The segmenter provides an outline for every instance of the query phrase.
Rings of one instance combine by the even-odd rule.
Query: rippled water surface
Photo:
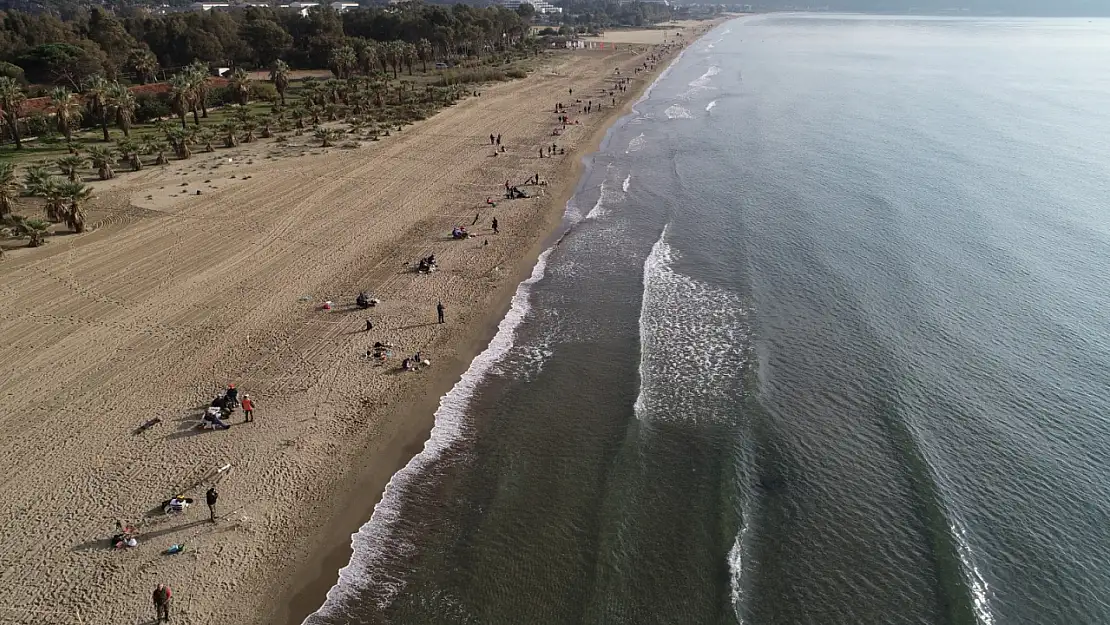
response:
[[[355,538],[355,556],[313,623],[760,624],[1038,623],[1080,625],[1110,623],[1110,523],[1107,416],[1110,376],[1110,201],[1110,21],[770,16],[731,21],[693,45],[603,143],[567,212],[567,234],[541,259],[489,349],[443,402],[429,446],[394,480],[372,519]]]

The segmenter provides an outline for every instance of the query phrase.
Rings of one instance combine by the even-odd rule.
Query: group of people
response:
[[[430,366],[430,361],[424,358],[421,352],[418,351],[414,356],[403,359],[401,366],[403,371],[415,371],[424,366]]]
[[[423,273],[430,273],[438,269],[434,253],[426,257],[421,258],[418,264],[418,272]]]
[[[244,413],[244,422],[253,422],[254,403],[249,394],[244,394],[242,400],[239,399],[238,390],[234,384],[229,384],[224,393],[215,397],[207,408],[203,416],[202,425],[206,428],[225,430],[231,428],[227,420],[236,408],[241,407]]]

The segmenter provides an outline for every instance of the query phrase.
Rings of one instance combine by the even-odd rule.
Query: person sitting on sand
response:
[[[409,358],[405,358],[402,362],[402,368],[404,371],[408,371],[412,369],[411,363],[411,359]]]
[[[229,425],[222,420],[223,416],[223,410],[214,406],[207,409],[203,417],[203,421],[208,424],[217,429],[228,429]]]

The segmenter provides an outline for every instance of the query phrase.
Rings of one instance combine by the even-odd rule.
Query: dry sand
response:
[[[582,40],[621,44],[648,44],[655,45],[667,42],[681,41],[683,37],[688,37],[706,22],[683,20],[659,25],[656,29],[610,29],[595,37],[581,37]],[[684,35],[678,36],[679,31]]]
[[[223,151],[121,177],[98,187],[100,219],[93,233],[52,239],[45,248],[11,253],[0,266],[0,469],[5,477],[0,509],[0,624],[141,624],[153,617],[149,592],[161,581],[175,590],[175,623],[294,623],[320,602],[344,557],[348,534],[367,518],[388,477],[414,454],[428,434],[434,405],[489,338],[513,291],[557,223],[575,182],[580,154],[592,148],[616,111],[573,116],[583,123],[554,138],[554,102],[568,102],[567,89],[596,101],[618,65],[628,70],[643,60],[632,48],[554,55],[550,65],[523,80],[480,89],[482,93],[394,135],[356,150],[289,147],[298,158],[268,159],[273,143]],[[195,430],[199,408],[231,381],[257,401],[256,422],[218,431]],[[505,179],[518,184],[537,172],[550,186],[527,188],[541,197],[483,207],[486,196],[500,197]],[[203,503],[206,474],[230,462],[232,471],[219,482],[221,521],[210,525]],[[139,528],[139,547],[114,551],[106,546],[118,517]],[[170,518],[152,509],[177,492],[197,499],[197,506]],[[364,354],[377,339],[398,345],[388,366],[376,366]],[[418,350],[434,363],[419,373],[398,373],[399,359]],[[411,263],[434,251],[442,269],[431,275],[414,274]],[[358,290],[371,291],[383,304],[367,313],[352,307]],[[476,238],[451,241],[452,225],[470,225],[477,212]],[[564,157],[539,159],[538,149],[554,141],[568,151]],[[509,152],[493,157],[488,134],[501,133]],[[447,324],[435,324],[435,301],[447,305]],[[188,544],[185,553],[166,557],[162,551],[178,541]],[[134,428],[154,416],[163,423],[137,435]],[[652,75],[640,74],[626,104]],[[319,309],[325,299],[337,303],[330,313]],[[495,215],[502,233],[489,229]],[[376,329],[362,331],[369,316]]]

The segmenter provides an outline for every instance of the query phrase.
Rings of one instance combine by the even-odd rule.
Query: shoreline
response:
[[[716,20],[683,24],[687,37],[660,56],[652,71],[631,72],[659,49],[646,32],[644,43],[546,54],[528,78],[479,87],[473,96],[378,141],[349,150],[301,144],[296,159],[264,142],[201,154],[96,184],[96,230],[56,240],[0,264],[0,289],[7,307],[0,319],[0,394],[7,397],[0,461],[9,489],[0,504],[0,519],[7,530],[0,541],[0,621],[14,625],[70,621],[75,613],[87,623],[145,622],[150,616],[150,590],[159,583],[173,587],[176,623],[296,624],[318,608],[351,554],[351,537],[370,517],[388,482],[424,449],[441,402],[490,343],[519,285],[562,230],[568,200],[584,185],[582,173],[615,121],[630,110],[663,69]],[[225,430],[198,429],[201,411],[232,382],[256,403],[256,419],[249,424],[236,412]],[[176,495],[202,501],[206,488],[219,483],[218,523],[201,507],[168,515],[158,503]],[[531,198],[485,203],[509,180],[529,191]],[[111,549],[116,521],[134,529],[134,547]],[[606,109],[617,66],[630,82],[617,103]],[[418,352],[431,364],[417,372],[402,372],[401,359]],[[566,102],[572,123],[558,134],[554,103]],[[414,264],[433,252],[439,262],[435,273],[418,273]],[[353,304],[357,293],[370,292],[380,304],[364,311]],[[553,159],[536,153],[554,141],[567,150]],[[390,343],[388,359],[372,358],[376,341]],[[436,302],[446,304],[446,323],[436,323]],[[464,224],[470,238],[453,239],[451,231]],[[493,146],[493,133],[505,133],[501,150]],[[546,186],[519,182],[540,174]],[[591,115],[580,110],[591,97],[596,107]]]
[[[587,159],[595,155],[615,124],[629,114],[661,75],[707,32],[734,17],[725,16],[714,20],[706,20],[695,36],[688,38],[651,71],[640,75],[642,80],[629,89],[625,102],[605,115],[585,141],[560,168],[564,170],[558,190],[551,194],[545,215],[546,233],[517,261],[513,280],[506,281],[495,296],[496,308],[483,319],[481,332],[473,334],[467,346],[460,351],[460,362],[439,377],[423,397],[404,400],[398,412],[409,415],[405,442],[394,450],[399,452],[387,477],[369,467],[362,467],[343,489],[351,492],[369,489],[378,494],[372,498],[355,499],[350,506],[342,507],[321,532],[317,540],[319,546],[295,571],[292,584],[282,584],[275,595],[286,599],[278,604],[267,622],[289,625],[299,625],[324,604],[328,593],[338,582],[340,569],[348,565],[353,554],[351,539],[370,519],[393,475],[402,470],[423,450],[435,424],[435,413],[444,395],[449,392],[470,367],[473,360],[487,348],[497,332],[498,324],[509,313],[512,298],[520,283],[529,277],[541,254],[565,234],[567,204],[579,192],[588,166]]]

